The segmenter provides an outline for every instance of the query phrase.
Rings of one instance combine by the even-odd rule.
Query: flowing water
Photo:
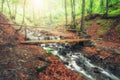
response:
[[[63,62],[67,68],[71,69],[71,70],[76,72],[80,74],[80,73],[84,75],[85,76],[87,80],[120,80],[120,78],[116,76],[109,71],[104,69],[103,68],[96,65],[91,62],[91,60],[85,57],[80,51],[81,50],[78,50],[74,49],[76,50],[72,49],[76,47],[72,45],[67,43],[63,44],[49,43],[51,44],[41,44],[40,46],[44,48],[46,50],[48,49],[52,51],[52,54],[58,56]],[[44,40],[48,39],[46,40],[50,39],[52,40],[54,39],[59,40],[62,38],[59,36],[52,36],[48,38],[44,37],[40,36],[42,37],[37,36],[39,37],[30,37],[32,36],[28,37],[32,40]],[[33,34],[32,32],[31,34]]]
[[[88,80],[120,80],[120,78],[119,78],[113,74],[106,70],[98,66],[93,64],[91,61],[92,60],[87,59],[81,52],[74,50],[76,51],[72,50],[71,51],[71,46],[68,44],[63,44],[65,45],[61,44],[62,45],[58,44],[60,45],[56,44],[51,44],[47,45],[43,44],[40,46],[43,47],[45,50],[50,49],[51,49],[52,53],[57,56],[62,60],[66,67],[78,73],[82,73],[87,79]]]

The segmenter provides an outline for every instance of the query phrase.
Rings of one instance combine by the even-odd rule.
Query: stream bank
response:
[[[41,44],[40,46],[44,48],[42,49],[45,49],[48,53],[53,54],[59,57],[67,68],[72,70],[73,71],[79,74],[83,74],[85,76],[86,80],[119,80],[119,74],[118,74],[120,69],[119,68],[119,64],[115,64],[111,62],[109,62],[110,56],[112,56],[108,53],[104,51],[104,54],[101,49],[100,51],[99,49],[99,53],[97,52],[95,48],[95,45],[91,45],[89,42],[89,45],[85,43],[83,44],[82,45],[77,43],[78,44],[67,44],[69,43],[62,44],[58,44],[54,43],[56,44]],[[49,35],[43,35],[49,37],[49,38],[44,37],[42,38],[40,39],[43,40],[54,40],[54,39],[56,40],[65,39],[64,36],[55,36],[51,34],[51,35],[47,36]],[[102,54],[102,56],[97,54]],[[31,40],[33,39],[30,36]],[[92,49],[91,50],[91,51],[88,50]],[[88,52],[85,52],[86,51]]]
[[[65,67],[63,63],[62,63],[58,57],[52,55],[46,54],[46,51],[42,48],[35,45],[21,45],[20,42],[23,41],[24,41],[24,37],[20,32],[16,32],[15,26],[9,24],[8,26],[7,23],[7,19],[3,19],[3,18],[7,18],[3,15],[2,15],[3,17],[0,16],[0,22],[2,19],[2,22],[6,22],[6,24],[0,24],[0,80],[62,80],[85,80],[83,76],[76,73]],[[42,66],[46,63],[38,58],[40,55],[44,55],[46,59],[47,59],[52,62],[49,65],[46,69],[39,73],[37,72],[36,67]]]

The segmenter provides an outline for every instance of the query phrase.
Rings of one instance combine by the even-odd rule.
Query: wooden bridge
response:
[[[42,40],[28,41],[22,41],[21,44],[26,44],[33,45],[42,44],[55,43],[72,43],[85,42],[90,40],[88,39],[66,39],[64,40]]]

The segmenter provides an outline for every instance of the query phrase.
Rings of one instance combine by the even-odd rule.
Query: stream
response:
[[[82,73],[87,79],[88,80],[120,80],[119,78],[108,71],[98,66],[93,64],[91,61],[92,60],[87,59],[80,51],[76,51],[75,49],[75,51],[70,48],[74,46],[72,46],[69,44],[68,43],[64,44],[57,44],[53,43],[55,44],[44,45],[46,44],[41,44],[41,48],[42,46],[45,50],[50,49],[51,49],[52,53],[57,56],[62,60],[66,67],[78,73]]]
[[[104,69],[101,67],[94,64],[93,63],[91,60],[86,57],[85,56],[82,52],[81,54],[79,47],[81,46],[79,44],[75,45],[77,44],[72,45],[74,44],[64,43],[59,44],[53,43],[52,44],[50,43],[48,44],[43,44],[39,45],[44,48],[43,49],[47,50],[51,50],[52,54],[58,56],[62,61],[68,69],[70,69],[75,72],[79,74],[83,74],[85,76],[86,80],[120,80],[120,78],[115,75],[112,73],[111,72],[111,71]],[[30,37],[32,36],[28,36],[30,40],[59,40],[62,38],[59,36],[51,36],[47,37],[41,36],[33,37],[35,36]]]

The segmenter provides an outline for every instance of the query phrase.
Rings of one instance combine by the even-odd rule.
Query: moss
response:
[[[118,38],[120,38],[120,33],[117,34]]]
[[[110,28],[112,24],[114,24],[116,20],[108,19],[107,20],[103,19],[104,20],[99,20],[98,19],[97,24],[101,26],[100,27],[97,33],[99,34],[97,35],[102,35],[106,33]]]
[[[115,28],[119,33],[120,31],[120,25],[119,25]]]
[[[106,22],[103,26],[104,29],[107,30],[110,28],[110,23],[108,22]]]
[[[80,25],[77,25],[76,28],[78,30],[80,30]]]
[[[49,48],[46,48],[46,53],[51,54],[53,54],[53,50]]]
[[[99,25],[100,25],[104,22],[102,20],[98,20],[97,23]]]
[[[86,25],[90,26],[92,23],[89,19],[87,22],[86,20]]]
[[[118,32],[117,37],[120,38],[120,25],[119,25],[115,28],[117,32]]]

